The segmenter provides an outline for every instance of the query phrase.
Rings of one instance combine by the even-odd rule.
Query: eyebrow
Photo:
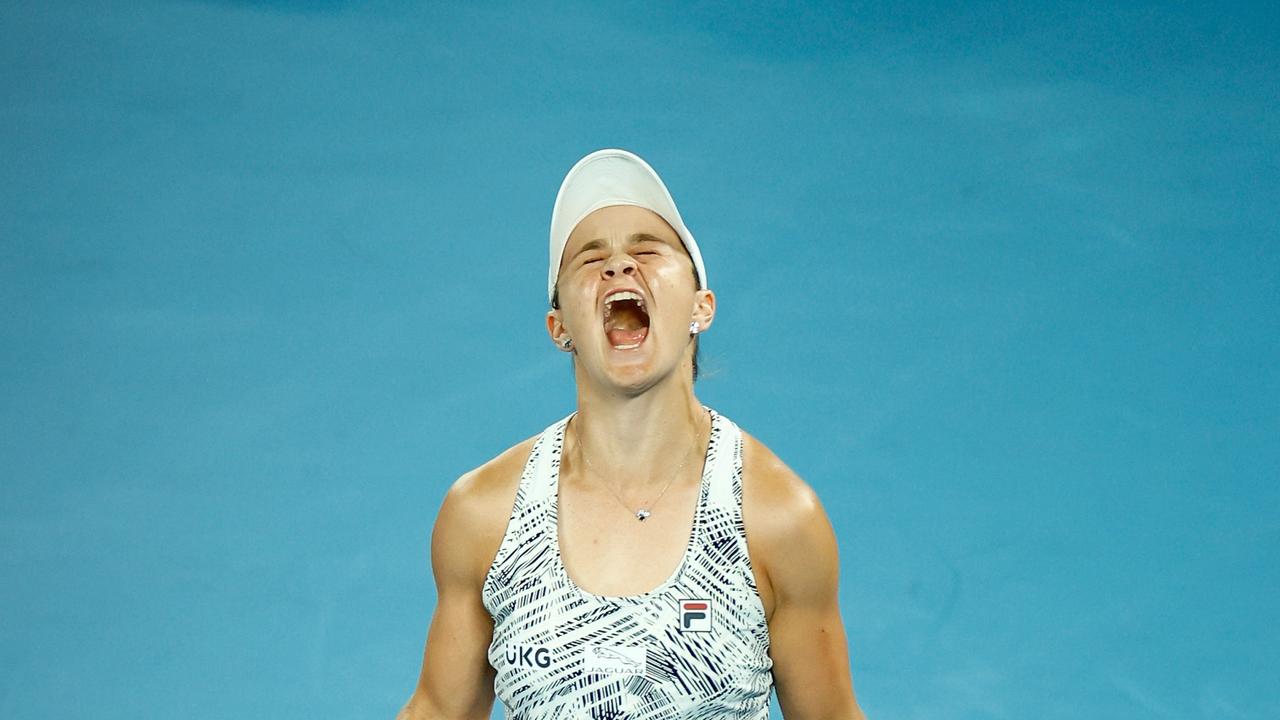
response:
[[[654,242],[664,244],[669,244],[666,240],[646,232],[639,232],[628,236],[627,240],[628,244],[633,245],[646,242]],[[585,252],[602,248],[605,244],[604,239],[599,238],[588,241],[571,257],[576,257]]]

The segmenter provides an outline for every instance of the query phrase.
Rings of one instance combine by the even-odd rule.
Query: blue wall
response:
[[[635,149],[662,172],[703,247],[721,313],[705,341],[701,398],[764,440],[820,492],[841,536],[842,599],[859,697],[873,718],[1274,718],[1280,716],[1280,372],[1280,132],[1276,12],[1254,5],[898,4],[889,9],[782,5],[485,3],[463,8],[392,2],[5,2],[0,18],[0,717],[390,718],[413,688],[433,599],[426,539],[443,492],[455,477],[572,409],[571,371],[543,330],[546,233],[555,188],[573,160],[602,145]]]

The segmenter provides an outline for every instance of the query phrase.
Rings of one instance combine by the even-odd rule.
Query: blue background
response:
[[[0,717],[391,718],[411,692],[434,599],[427,537],[442,494],[455,477],[573,409],[571,369],[544,334],[546,233],[555,188],[572,162],[599,146],[635,149],[662,172],[703,248],[721,312],[704,348],[700,397],[764,440],[819,491],[841,537],[841,597],[859,696],[872,718],[1280,718],[1280,226],[1277,16],[1273,4],[913,3],[851,5],[598,3],[168,2],[3,3],[0,35]]]

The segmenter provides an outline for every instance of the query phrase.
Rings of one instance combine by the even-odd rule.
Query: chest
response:
[[[691,473],[678,479],[657,502],[633,501],[630,505],[590,478],[567,475],[561,477],[556,521],[560,554],[567,573],[577,586],[592,594],[608,596],[638,595],[659,587],[679,569],[691,545],[691,539],[696,529],[702,495],[699,474]],[[635,513],[637,507],[646,507],[650,514],[641,522]]]

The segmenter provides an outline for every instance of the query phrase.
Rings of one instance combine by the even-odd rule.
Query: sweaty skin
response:
[[[568,428],[560,473],[560,543],[565,566],[576,585],[600,595],[635,595],[660,585],[680,561],[692,524],[701,472],[699,461],[680,467],[676,458],[699,457],[705,452],[709,427],[702,405],[693,394],[691,320],[708,329],[715,316],[715,294],[695,287],[691,261],[674,231],[658,215],[639,207],[615,206],[595,211],[574,228],[565,249],[558,283],[560,307],[547,313],[548,333],[559,349],[565,336],[571,337],[579,410]],[[744,431],[743,515],[751,563],[768,622],[775,689],[787,720],[863,719],[853,693],[844,631],[837,601],[838,573],[837,544],[829,521],[814,492],[764,445]],[[430,555],[439,598],[429,631],[419,683],[397,720],[484,720],[492,710],[494,672],[486,657],[494,626],[481,601],[482,584],[501,543],[523,469],[536,437],[521,442],[457,480],[446,495],[433,531]],[[605,327],[604,297],[620,289],[632,290],[645,299],[649,330],[638,347],[615,348]],[[652,501],[666,487],[649,520],[636,522],[632,510]]]

